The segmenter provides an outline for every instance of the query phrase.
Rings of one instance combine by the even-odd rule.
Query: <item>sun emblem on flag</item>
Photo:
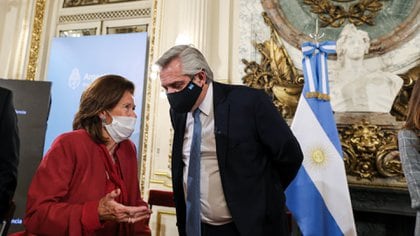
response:
[[[322,144],[317,144],[319,145],[314,145],[310,148],[306,149],[305,153],[304,164],[305,168],[309,168],[313,171],[317,172],[322,170],[328,166],[329,164],[329,159],[331,155],[333,155],[331,151],[328,147]]]
[[[326,157],[323,150],[319,148],[318,148],[314,150],[313,150],[311,154],[311,158],[313,162],[314,163],[318,165],[322,165],[326,161]]]

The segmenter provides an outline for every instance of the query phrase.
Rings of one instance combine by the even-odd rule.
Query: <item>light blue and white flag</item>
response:
[[[335,52],[335,42],[327,41],[317,44],[307,42],[302,45],[303,57],[303,66],[305,83],[291,127],[294,134],[300,143],[304,156],[303,164],[296,177],[286,190],[287,205],[304,236],[314,235],[318,236],[343,235],[356,235],[354,220],[340,142],[329,98],[329,91],[327,71],[327,54]]]

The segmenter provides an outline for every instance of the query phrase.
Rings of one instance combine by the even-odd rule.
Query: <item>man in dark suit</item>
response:
[[[201,52],[191,46],[179,45],[168,50],[156,63],[161,67],[160,76],[162,86],[166,91],[171,108],[170,112],[174,135],[172,154],[172,178],[177,217],[177,224],[180,235],[196,236],[200,235],[247,235],[251,236],[276,235],[287,235],[287,225],[284,190],[295,177],[303,159],[303,155],[297,141],[288,126],[272,103],[271,99],[262,91],[243,86],[223,84],[213,81],[213,73]],[[194,151],[189,147],[196,139],[193,133],[195,129],[200,130],[201,138],[199,157],[199,180],[198,221],[194,219],[194,213],[190,213],[194,202],[188,195],[193,179],[188,172],[193,171],[189,169]],[[195,126],[196,119],[200,122],[200,129]],[[199,118],[192,118],[198,109]],[[201,222],[195,227],[193,222]]]
[[[17,171],[19,159],[19,143],[17,123],[17,118],[12,99],[12,93],[10,90],[0,87],[0,219],[7,213],[17,185]]]

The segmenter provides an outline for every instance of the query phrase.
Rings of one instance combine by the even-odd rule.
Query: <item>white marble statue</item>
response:
[[[377,112],[388,113],[391,109],[393,102],[403,83],[402,79],[396,75],[388,72],[380,71],[370,71],[364,64],[364,55],[368,53],[370,42],[369,37],[367,32],[358,29],[352,24],[348,24],[342,30],[337,41],[337,66],[335,70],[330,73],[330,94],[332,107],[335,112]]]

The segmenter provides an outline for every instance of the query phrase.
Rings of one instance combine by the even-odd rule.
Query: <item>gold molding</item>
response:
[[[168,150],[172,150],[173,140],[174,132],[174,130],[171,125],[169,136],[169,145]],[[167,165],[169,170],[171,170],[172,164],[171,165],[172,161],[172,151],[170,151],[168,155],[168,161]]]
[[[168,179],[171,179],[171,174],[166,171],[155,171],[154,175],[164,177]]]
[[[420,64],[412,68],[405,73],[403,74],[399,74],[399,76],[404,80],[403,85],[395,99],[390,113],[399,121],[405,121],[406,119],[408,108],[408,102],[412,92],[414,85],[420,76]]]
[[[355,124],[348,124],[343,127],[339,124],[340,127],[338,128],[343,149],[344,157],[344,161],[346,165],[347,174],[350,175],[355,176],[359,179],[367,179],[372,181],[376,178],[383,178],[394,177],[398,179],[403,179],[404,177],[399,158],[397,142],[396,127],[391,128],[383,127],[373,124],[363,119]]]
[[[149,78],[149,73],[147,73],[146,84],[146,91],[145,102],[143,131],[142,152],[141,159],[140,182],[140,189],[142,196],[145,196],[146,168],[148,148],[150,148],[148,144],[149,142],[150,120],[151,113],[152,86],[152,82]],[[152,26],[150,37],[148,67],[148,72],[152,71],[151,70],[153,57],[154,57],[154,49],[156,37],[156,24],[157,10],[158,0],[154,0],[153,3],[152,22],[151,26]],[[152,167],[150,165],[150,170]]]
[[[159,184],[165,187],[173,188],[172,187],[172,178],[171,173],[170,173],[166,171],[155,171],[151,177],[150,179],[150,183]]]
[[[158,211],[157,215],[156,228],[156,235],[161,235],[161,219],[163,215],[175,216],[177,214],[173,211]]]
[[[262,55],[260,65],[254,61],[249,62],[245,59],[241,59],[245,66],[244,70],[246,74],[242,79],[245,85],[259,89],[263,89],[272,97],[273,102],[284,118],[293,118],[303,86],[303,75],[297,70],[282,43],[280,37],[267,13],[262,14],[266,24],[270,27],[271,33],[270,39],[262,43],[253,42],[254,46],[259,52]]]
[[[40,44],[43,24],[45,11],[45,6],[46,0],[36,0],[35,7],[35,11],[33,23],[33,29],[31,34],[31,38],[30,51],[28,65],[27,69],[26,80],[35,80],[36,71],[39,54]]]
[[[172,183],[170,179],[170,181],[160,180],[155,179],[151,178],[149,182],[154,184],[161,185],[164,187],[168,188],[172,188]]]
[[[330,26],[335,28],[339,28],[344,24],[346,19],[351,23],[357,26],[365,24],[370,25],[375,25],[374,19],[378,13],[384,7],[380,0],[372,0],[368,1],[360,0],[356,3],[350,5],[347,11],[342,6],[333,4],[328,0],[304,0],[303,3],[310,6],[313,13],[317,14],[321,22],[321,27],[325,27]]]

